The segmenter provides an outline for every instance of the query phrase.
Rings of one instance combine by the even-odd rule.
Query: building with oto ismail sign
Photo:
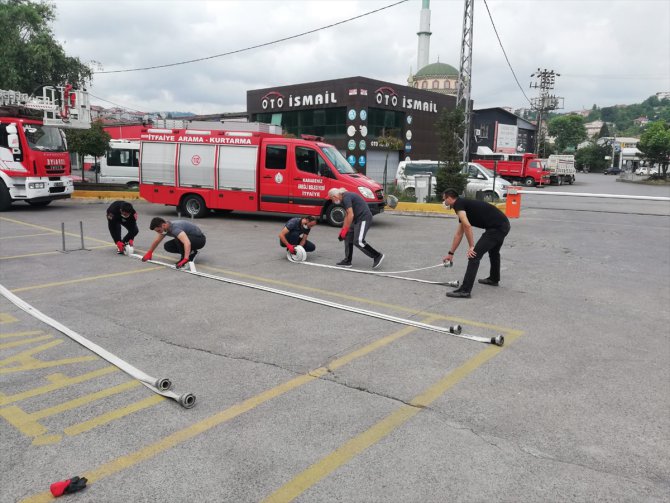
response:
[[[408,158],[415,159],[438,159],[439,140],[435,125],[442,111],[455,109],[455,97],[429,91],[361,77],[346,78],[247,91],[247,114],[251,121],[280,125],[285,133],[297,136],[304,134],[321,136],[340,150],[354,168],[372,178],[382,182],[385,164],[388,166],[388,179],[392,181],[399,160]],[[391,150],[380,145],[380,138],[387,136],[399,139],[402,145],[401,150]]]

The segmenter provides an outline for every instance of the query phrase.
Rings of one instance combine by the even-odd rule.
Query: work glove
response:
[[[189,262],[189,258],[187,257],[186,257],[177,262],[175,266],[177,270],[181,268]]]
[[[86,487],[87,479],[84,477],[80,477],[76,476],[68,480],[65,480],[53,483],[50,487],[50,491],[54,497],[58,497],[64,494],[70,494],[81,490]]]
[[[152,251],[149,251],[142,257],[142,261],[145,262],[152,259],[153,254]]]
[[[124,243],[121,241],[117,241],[116,244],[118,251],[119,254],[123,254],[124,252]]]
[[[338,239],[339,241],[343,241],[345,239],[347,234],[349,230],[349,227],[343,227],[339,234]]]
[[[290,244],[287,244],[287,249],[290,253],[294,255],[296,252],[294,245]]]
[[[134,242],[133,239],[129,239],[127,244],[132,247],[134,246]]]

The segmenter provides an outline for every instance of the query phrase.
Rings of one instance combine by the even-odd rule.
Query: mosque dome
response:
[[[414,76],[414,78],[446,77],[458,77],[459,73],[457,69],[450,65],[445,63],[437,62],[428,65],[420,69]]]

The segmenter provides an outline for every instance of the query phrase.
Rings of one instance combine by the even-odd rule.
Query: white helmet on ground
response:
[[[287,249],[287,257],[289,261],[294,262],[301,262],[306,261],[307,256],[304,248],[299,245],[294,246],[295,254],[291,254]]]

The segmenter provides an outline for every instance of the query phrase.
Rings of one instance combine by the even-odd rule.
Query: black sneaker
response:
[[[498,281],[494,281],[489,278],[483,278],[485,279],[480,279],[479,278],[478,283],[491,286],[498,286],[499,284],[499,282]]]
[[[469,298],[471,297],[470,292],[468,292],[460,290],[456,290],[451,292],[447,292],[446,295],[447,297],[456,298]]]
[[[377,269],[381,264],[384,258],[385,257],[383,253],[380,253],[374,260],[373,265],[373,269]]]
[[[345,259],[335,264],[337,265],[337,266],[350,268],[351,266],[352,268],[352,264],[350,260]]]

